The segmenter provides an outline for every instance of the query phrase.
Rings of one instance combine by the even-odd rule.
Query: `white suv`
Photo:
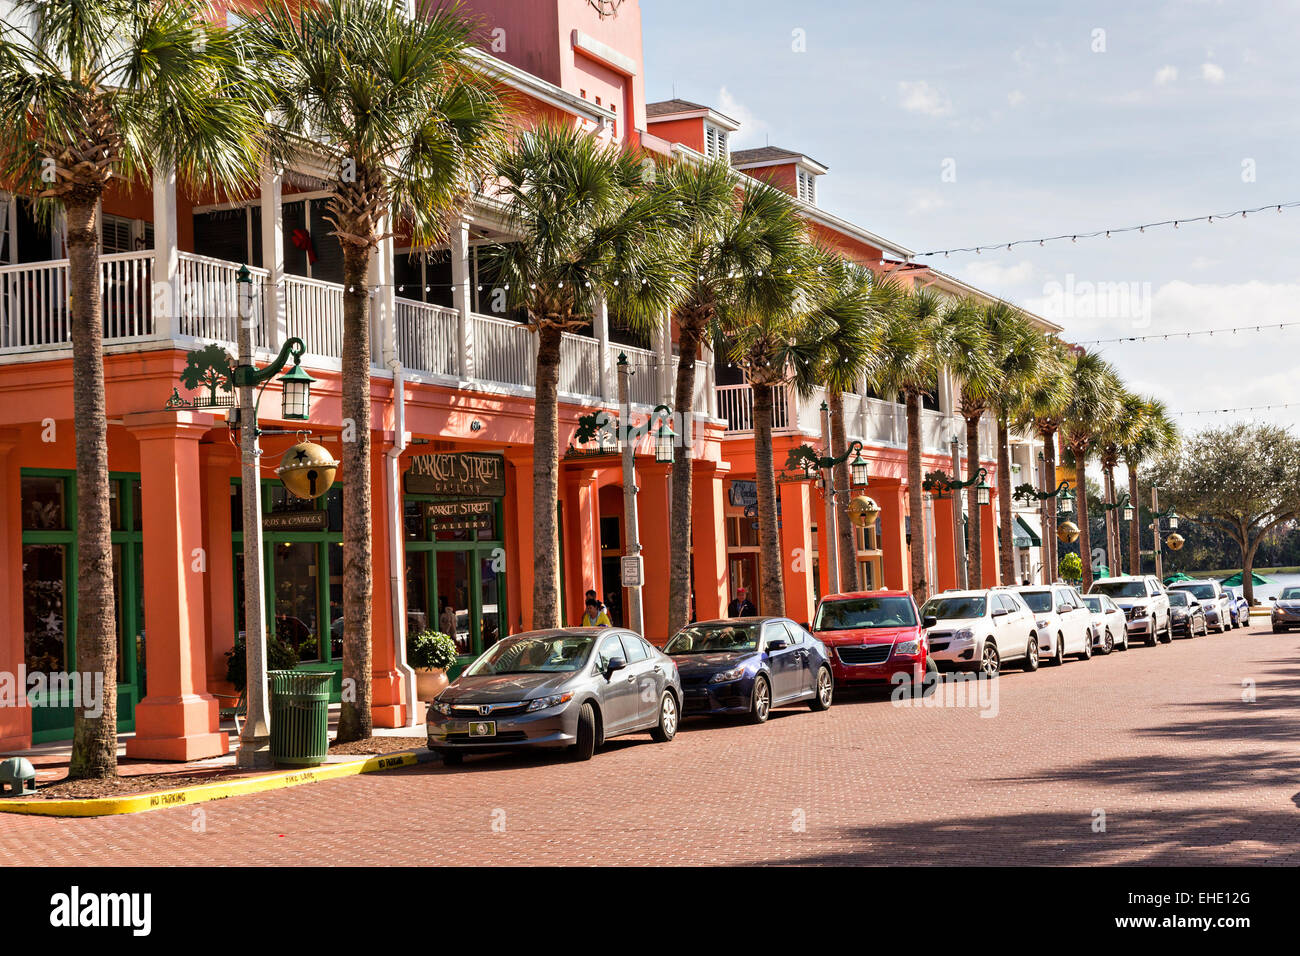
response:
[[[1199,602],[1205,612],[1206,625],[1215,627],[1218,633],[1224,633],[1231,627],[1237,627],[1233,606],[1235,601],[1217,580],[1210,579],[1199,579],[1170,585],[1169,590],[1179,590],[1187,592],[1191,598]]]
[[[1035,671],[1039,663],[1038,635],[1035,616],[1019,597],[1009,589],[995,588],[979,590],[949,590],[934,596],[922,607],[922,617],[937,619],[928,629],[929,655],[941,669],[959,669],[981,671],[988,676],[996,676],[1004,663],[1018,660],[1026,671]]]
[[[1091,614],[1073,588],[1063,583],[1012,588],[1035,614],[1040,654],[1048,663],[1062,665],[1067,655],[1074,656],[1081,660],[1091,659],[1094,637],[1094,627]]]
[[[1137,576],[1122,576],[1102,579],[1094,582],[1089,593],[1107,595],[1125,612],[1127,633],[1129,637],[1142,636],[1148,645],[1172,642],[1172,620],[1167,593],[1156,578],[1150,575]]]

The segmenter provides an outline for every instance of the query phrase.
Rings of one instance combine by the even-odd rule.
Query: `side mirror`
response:
[[[605,674],[607,678],[615,672],[625,669],[627,665],[626,660],[621,657],[612,657],[606,664]]]
[[[937,617],[932,615],[928,615],[922,618],[922,628],[927,629],[935,627],[938,621]]]
[[[1275,595],[1267,597],[1267,600],[1272,601],[1276,601],[1277,599]]]
[[[779,639],[769,640],[766,646],[766,650],[769,652],[784,650],[789,646],[785,640]]]
[[[800,626],[806,631],[811,632],[812,628],[809,622],[800,622]]]

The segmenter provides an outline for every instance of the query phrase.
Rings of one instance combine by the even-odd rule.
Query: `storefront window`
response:
[[[275,585],[275,632],[278,639],[294,647],[303,662],[321,661],[317,582],[319,575],[316,546],[310,543],[280,542],[273,546],[273,569]]]
[[[460,652],[467,654],[471,652],[471,640],[469,606],[469,569],[466,551],[443,551],[437,553],[437,585],[439,600],[438,630],[453,637]]]
[[[23,530],[40,531],[68,530],[69,526],[65,497],[66,493],[66,480],[59,477],[33,476],[23,476],[21,480],[22,524]]]
[[[407,630],[416,633],[430,629],[434,624],[429,613],[429,562],[432,552],[422,551],[411,551],[406,554],[406,588]]]
[[[66,669],[66,639],[69,625],[66,583],[67,548],[63,545],[41,544],[23,546],[23,603],[25,658],[28,671],[37,672],[61,671]]]
[[[481,604],[480,621],[482,648],[486,649],[501,638],[500,621],[500,576],[497,570],[499,563],[496,557],[480,557]]]

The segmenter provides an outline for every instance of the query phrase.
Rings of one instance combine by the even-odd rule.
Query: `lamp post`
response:
[[[838,456],[820,455],[807,446],[801,446],[791,450],[787,459],[786,469],[802,465],[806,473],[816,470],[821,472],[821,481],[826,504],[828,593],[835,593],[838,589],[838,542],[836,528],[835,503],[838,495],[845,492],[836,490],[833,485],[833,469],[847,461],[849,465],[851,484],[855,487],[866,487],[869,483],[869,464],[860,454],[864,446],[860,440],[850,442],[844,453]],[[823,440],[825,449],[830,449],[829,406],[823,401],[821,408],[823,420]],[[852,495],[852,488],[846,491]]]
[[[1151,527],[1153,531],[1155,568],[1157,579],[1164,583],[1161,543],[1161,530],[1160,523],[1163,518],[1168,520],[1170,530],[1176,530],[1178,526],[1178,516],[1173,508],[1161,512],[1159,506],[1158,488],[1153,486],[1151,490],[1152,496],[1152,522]]]
[[[293,368],[283,376],[282,414],[286,419],[307,420],[310,407],[310,386],[314,380],[299,365],[306,346],[297,337],[286,341],[275,361],[259,371],[253,364],[252,278],[246,266],[241,266],[237,278],[239,297],[238,363],[234,369],[233,382],[239,393],[238,417],[229,424],[240,432],[243,535],[246,678],[245,693],[247,715],[241,731],[236,766],[246,769],[271,765],[268,700],[266,693],[266,618],[263,600],[265,584],[262,557],[262,519],[259,469],[260,449],[259,436],[264,433],[257,426],[258,406],[266,384],[293,358]]]
[[[1119,510],[1124,521],[1131,522],[1134,516],[1134,509],[1129,495],[1125,492],[1121,494],[1119,500],[1111,503],[1102,502],[1101,506],[1107,518],[1108,531],[1112,513]],[[1117,569],[1122,573],[1122,549],[1115,551],[1114,560]],[[1119,529],[1116,525],[1114,537],[1119,538]],[[1138,573],[1138,569],[1130,569],[1130,573]]]
[[[1041,564],[1046,582],[1055,577],[1054,565],[1049,558],[1054,555],[1057,545],[1054,539],[1049,546],[1048,539],[1057,537],[1047,520],[1048,502],[1055,498],[1058,502],[1060,514],[1072,514],[1075,496],[1071,491],[1071,482],[1067,479],[1061,481],[1054,490],[1038,491],[1027,483],[1018,487],[1013,493],[1014,497],[1026,502],[1038,501],[1040,505],[1040,518],[1043,528],[1042,548],[1044,552],[1044,558]],[[1040,452],[1039,461],[1044,461]]]

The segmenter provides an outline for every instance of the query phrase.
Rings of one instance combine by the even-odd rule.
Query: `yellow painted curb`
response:
[[[126,797],[0,801],[0,812],[65,817],[89,817],[136,813],[291,787],[365,773],[413,765],[420,761],[415,751],[395,754],[376,755],[362,760],[325,765],[309,769],[280,772],[237,780],[155,792]]]

